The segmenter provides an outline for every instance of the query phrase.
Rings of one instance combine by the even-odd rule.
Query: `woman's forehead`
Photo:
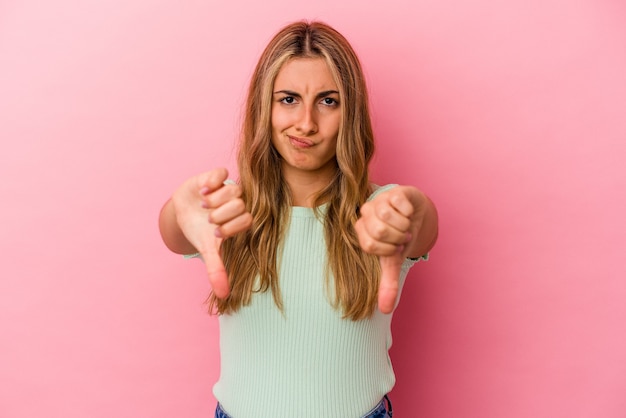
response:
[[[338,88],[328,65],[323,58],[292,58],[285,62],[278,73],[274,83],[274,90],[290,90],[305,93],[333,90],[337,91]]]

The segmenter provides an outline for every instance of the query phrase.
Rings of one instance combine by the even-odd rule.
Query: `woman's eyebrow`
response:
[[[302,96],[300,94],[293,91],[285,90],[280,90],[278,91],[273,92],[274,96],[276,94],[284,94],[289,96],[300,97]]]
[[[339,92],[335,90],[326,90],[328,91],[323,91],[317,94],[316,98],[322,98],[335,94],[339,95]]]
[[[283,94],[300,98],[303,97],[298,93],[293,91],[287,90],[281,90],[273,92],[273,94]],[[321,92],[316,95],[316,98],[321,98],[329,96],[333,94],[339,94],[339,92],[335,90],[327,90]]]

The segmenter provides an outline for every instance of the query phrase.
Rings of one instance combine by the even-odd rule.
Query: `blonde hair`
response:
[[[347,40],[338,32],[322,22],[303,22],[291,23],[276,34],[263,52],[253,74],[249,88],[238,154],[238,165],[243,199],[253,218],[253,225],[250,230],[225,240],[222,244],[222,256],[230,279],[231,293],[226,299],[218,299],[212,294],[209,298],[210,309],[223,314],[237,311],[241,306],[250,304],[254,292],[271,290],[275,302],[279,309],[283,307],[277,272],[277,264],[284,227],[288,223],[291,204],[290,192],[282,176],[280,156],[271,143],[271,109],[274,81],[284,63],[293,58],[321,58],[325,60],[339,89],[342,117],[336,148],[337,171],[331,183],[317,194],[314,206],[328,202],[324,225],[329,267],[334,278],[333,307],[342,309],[344,317],[357,320],[371,316],[376,304],[380,272],[378,260],[360,249],[354,228],[359,209],[371,192],[369,181],[368,166],[374,151],[374,142],[369,113],[366,85],[358,58]]]

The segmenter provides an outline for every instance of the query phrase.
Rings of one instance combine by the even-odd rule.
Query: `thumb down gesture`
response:
[[[234,184],[223,184],[229,175],[225,168],[219,168],[191,178],[176,190],[172,198],[177,223],[182,233],[190,245],[194,247],[203,258],[212,290],[218,298],[224,298],[228,296],[230,289],[227,274],[221,257],[220,248],[223,239],[232,236],[249,228],[252,223],[252,216],[246,209],[241,196],[241,186]]]
[[[419,257],[425,255],[435,243],[437,235],[437,216],[435,208],[431,201],[419,190],[410,186],[397,186],[377,196],[372,200],[365,203],[360,210],[361,217],[356,221],[355,228],[360,246],[367,253],[379,256],[381,271],[381,275],[378,296],[378,308],[383,313],[391,313],[396,305],[400,285],[399,280],[402,263],[408,257]]]

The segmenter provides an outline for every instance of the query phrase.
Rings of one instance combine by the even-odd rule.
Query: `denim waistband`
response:
[[[391,402],[388,396],[386,394],[381,400],[378,405],[366,414],[363,418],[393,418],[392,406]],[[215,413],[215,418],[232,418],[223,410],[222,406],[218,402]]]
[[[387,418],[387,417],[391,418],[393,415],[392,406],[389,398],[386,394],[381,400],[377,406],[366,414],[363,418]]]

